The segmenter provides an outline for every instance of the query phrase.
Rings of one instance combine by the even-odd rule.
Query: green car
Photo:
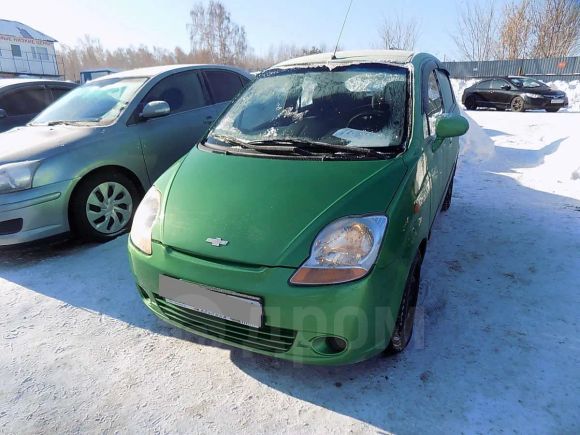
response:
[[[461,135],[467,131],[468,123],[459,113],[447,73],[434,56],[400,51],[366,51],[308,56],[283,62],[261,73],[229,106],[198,145],[160,177],[146,195],[136,212],[130,236],[129,249],[132,267],[142,300],[156,315],[174,325],[210,339],[255,352],[302,363],[323,364],[351,364],[385,351],[401,352],[411,339],[421,266],[433,222],[439,211],[449,208]]]

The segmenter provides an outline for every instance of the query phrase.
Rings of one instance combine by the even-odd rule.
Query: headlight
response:
[[[141,251],[148,255],[152,254],[152,246],[151,242],[153,226],[159,216],[161,200],[161,194],[157,188],[152,187],[146,194],[137,209],[134,217],[130,234],[130,238],[133,244]]]
[[[527,93],[522,94],[526,97],[531,98],[543,98],[543,96],[538,94],[528,93]]]
[[[0,166],[0,194],[29,189],[31,188],[34,174],[40,163],[40,161],[25,161],[23,162],[11,163]]]
[[[313,244],[310,256],[302,266],[295,273],[290,280],[291,284],[306,285],[314,285],[342,283],[362,278],[369,273],[376,260],[387,225],[387,216],[376,215],[372,216],[350,217],[342,218],[330,224],[319,233]]]

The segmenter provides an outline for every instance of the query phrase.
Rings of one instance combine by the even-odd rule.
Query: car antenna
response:
[[[339,44],[342,35],[347,19],[349,13],[352,5],[353,0],[350,0],[349,6],[346,13],[342,26],[341,30],[338,37],[337,41],[331,60],[335,60],[336,58],[336,54]]]

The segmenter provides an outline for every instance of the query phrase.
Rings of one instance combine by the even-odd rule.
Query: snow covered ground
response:
[[[0,318],[0,433],[34,433],[123,432],[134,433],[201,432],[304,433],[580,433],[580,321],[580,178],[573,175],[580,166],[580,113],[523,113],[470,111],[472,127],[458,167],[452,207],[437,220],[424,265],[421,287],[421,307],[412,346],[403,354],[393,358],[379,357],[351,367],[333,368],[298,366],[221,346],[165,325],[148,312],[136,295],[126,256],[126,236],[102,246],[69,243],[0,252],[0,297],[3,302]]]

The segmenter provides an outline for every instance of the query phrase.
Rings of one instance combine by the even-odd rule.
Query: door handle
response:
[[[213,117],[209,116],[207,116],[204,121],[204,125],[205,124],[209,125],[213,123],[214,119]]]

